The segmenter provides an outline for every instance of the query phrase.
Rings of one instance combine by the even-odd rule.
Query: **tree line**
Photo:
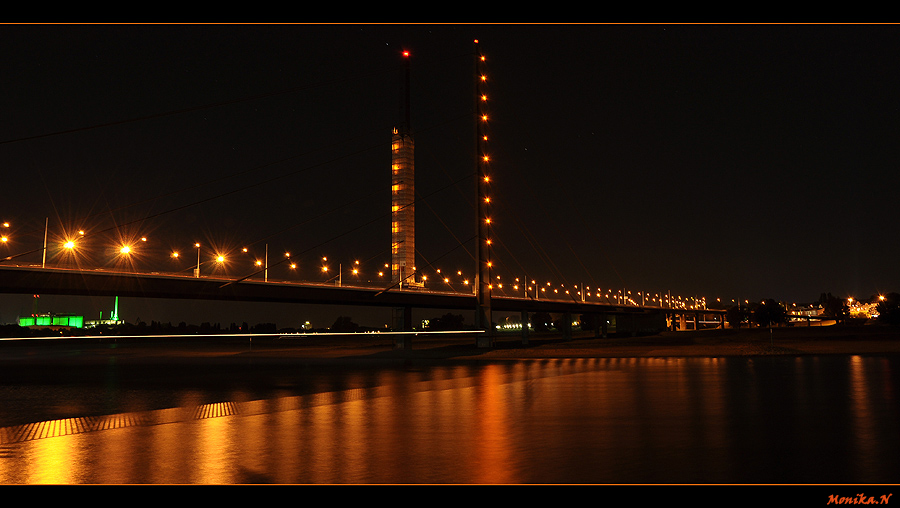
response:
[[[745,306],[738,305],[727,308],[726,319],[732,328],[740,328],[744,322],[762,327],[779,326],[788,322],[789,314],[784,305],[772,299],[766,299],[760,302],[752,302]],[[813,305],[822,308],[821,317],[833,320],[838,324],[847,323],[851,318],[850,307],[846,299],[834,297],[830,292],[821,294],[819,298]],[[888,325],[900,325],[900,293],[890,293],[880,297],[872,297],[867,301],[872,304],[877,300],[876,310],[878,315],[877,322]]]

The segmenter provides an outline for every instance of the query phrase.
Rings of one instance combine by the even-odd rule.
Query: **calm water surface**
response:
[[[19,385],[6,379],[0,387],[0,484],[51,484],[418,483],[690,483],[897,483],[900,479],[900,358],[893,356],[823,356],[702,359],[591,359],[524,361],[499,363],[309,366],[266,370],[265,376],[236,372],[225,382],[196,382],[207,377],[203,372],[127,375],[113,364],[91,381]]]

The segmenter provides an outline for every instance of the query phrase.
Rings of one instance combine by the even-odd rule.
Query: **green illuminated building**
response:
[[[81,328],[85,325],[83,316],[60,314],[62,315],[48,314],[32,316],[19,318],[19,326],[35,328],[43,328],[64,327]]]

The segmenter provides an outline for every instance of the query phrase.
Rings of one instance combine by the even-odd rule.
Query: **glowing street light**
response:
[[[200,276],[200,247],[201,247],[200,243],[195,243],[195,247],[197,248],[197,265],[194,271],[195,278],[199,278]]]

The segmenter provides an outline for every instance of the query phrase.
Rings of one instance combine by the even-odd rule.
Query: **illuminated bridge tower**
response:
[[[421,283],[415,280],[415,229],[414,142],[411,132],[409,116],[409,53],[404,51],[405,72],[401,102],[401,124],[394,129],[391,147],[392,159],[391,163],[392,183],[391,187],[392,203],[391,224],[392,282],[401,288],[420,287]]]

